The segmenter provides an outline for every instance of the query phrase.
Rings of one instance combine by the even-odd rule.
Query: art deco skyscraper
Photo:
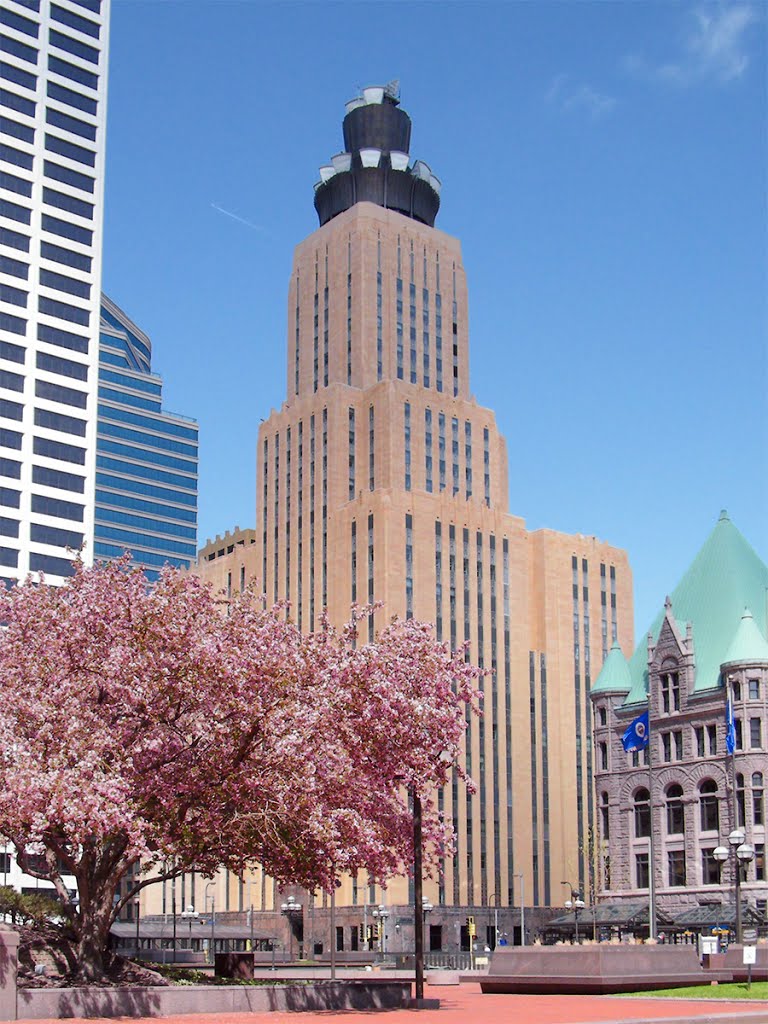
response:
[[[436,906],[430,920],[432,948],[455,949],[468,940],[452,907],[519,905],[522,875],[527,907],[561,904],[564,878],[589,893],[595,878],[596,845],[589,687],[616,637],[628,653],[633,643],[632,581],[626,553],[592,537],[526,529],[524,521],[508,512],[508,454],[491,410],[480,406],[470,393],[467,285],[459,242],[434,227],[442,186],[427,164],[410,156],[411,123],[392,89],[371,87],[347,105],[343,151],[322,168],[314,199],[321,226],[296,248],[288,296],[287,399],[258,430],[257,530],[236,531],[208,542],[199,554],[197,572],[230,592],[256,575],[271,599],[289,599],[293,618],[305,630],[317,629],[324,607],[337,625],[347,621],[352,603],[384,602],[360,639],[366,642],[393,614],[434,622],[437,636],[454,648],[468,641],[471,659],[490,671],[483,681],[485,715],[470,722],[464,758],[479,791],[468,797],[461,785],[448,785],[439,800],[456,833],[457,856],[446,861],[444,878],[426,891]],[[360,878],[345,880],[336,903],[347,905],[336,941],[355,951],[371,903],[405,904],[410,894],[405,881],[391,885],[386,895]],[[281,893],[259,873],[244,884],[226,875],[217,883],[216,910],[279,911]],[[391,917],[389,937],[407,945],[412,916]],[[280,914],[260,920],[264,935],[280,934]],[[302,934],[317,936],[310,897]],[[536,444],[535,429],[514,444]]]
[[[479,405],[470,393],[467,285],[459,242],[434,227],[442,186],[428,165],[410,156],[411,121],[390,88],[370,88],[348,104],[343,124],[344,150],[323,167],[314,197],[321,227],[296,247],[288,300],[287,400],[260,428],[258,446],[258,570],[270,598],[286,598],[301,629],[314,630],[325,607],[336,624],[347,620],[351,603],[384,602],[369,625],[368,639],[394,614],[434,622],[438,637],[455,647],[469,640],[471,659],[492,672],[484,680],[485,716],[470,723],[465,765],[480,787],[472,798],[459,786],[448,787],[440,799],[455,828],[458,849],[434,898],[445,904],[511,903],[517,874],[524,873],[529,904],[560,903],[562,878],[587,888],[593,819],[590,684],[616,636],[628,651],[633,640],[631,578],[626,554],[592,537],[526,530],[523,520],[509,514],[507,451],[491,411]],[[363,900],[350,882],[346,901]],[[535,432],[515,443],[536,444]]]

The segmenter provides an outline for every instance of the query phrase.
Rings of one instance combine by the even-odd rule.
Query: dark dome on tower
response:
[[[440,181],[425,162],[418,160],[412,162],[409,154],[411,121],[406,112],[400,108],[398,82],[384,86],[373,86],[363,89],[362,94],[345,104],[347,112],[343,122],[344,151],[332,157],[330,163],[320,168],[321,179],[315,186],[315,206],[321,226],[358,202],[366,201],[393,210],[433,227],[440,203]]]

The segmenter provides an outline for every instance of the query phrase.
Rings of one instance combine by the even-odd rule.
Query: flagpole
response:
[[[649,846],[649,940],[655,941],[657,934],[656,907],[655,880],[655,854],[654,831],[654,805],[653,782],[652,748],[650,714],[650,701],[649,703],[648,742],[646,747],[648,764],[649,798],[650,825]]]
[[[739,829],[735,761],[735,734],[732,738],[733,748],[730,752],[731,766],[731,830]],[[728,734],[734,719],[733,682],[732,678],[728,675],[726,686],[726,745],[725,749],[726,755],[726,779],[727,777],[727,759],[729,751]]]

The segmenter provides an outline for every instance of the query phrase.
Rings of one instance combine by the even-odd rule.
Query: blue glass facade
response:
[[[162,410],[162,379],[151,372],[151,345],[148,339],[110,299],[103,295],[101,312],[94,551],[95,559],[113,559],[129,550],[150,579],[155,579],[164,563],[187,568],[197,555],[198,426],[194,420]]]

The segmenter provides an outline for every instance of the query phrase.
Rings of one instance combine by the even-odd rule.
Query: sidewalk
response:
[[[155,1018],[167,1024],[376,1024],[470,1024],[611,1024],[650,1024],[655,1021],[677,1024],[768,1024],[768,1002],[758,1001],[727,1002],[723,1000],[698,1000],[638,998],[607,996],[562,996],[482,995],[478,983],[465,983],[457,987],[427,986],[426,996],[441,998],[441,1009],[421,1011],[404,1010],[384,1011],[333,1011],[298,1013],[208,1014]],[[70,1019],[70,1024],[93,1024],[93,1020]],[[36,1024],[60,1024],[52,1020]]]

